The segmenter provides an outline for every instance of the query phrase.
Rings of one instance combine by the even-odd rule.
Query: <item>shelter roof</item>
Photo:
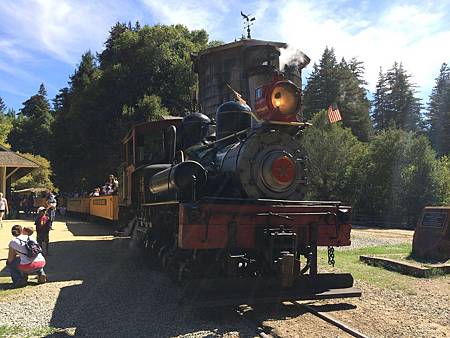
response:
[[[7,172],[6,174],[7,178],[12,177],[12,180],[16,180],[26,175],[36,168],[40,168],[38,164],[28,159],[22,155],[12,151],[4,146],[0,144],[0,167],[7,167]]]

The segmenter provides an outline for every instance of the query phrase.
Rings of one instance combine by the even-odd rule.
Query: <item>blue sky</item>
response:
[[[164,0],[134,0],[130,1],[108,0],[0,0],[0,95],[9,107],[19,110],[25,100],[36,93],[41,82],[46,85],[50,100],[60,88],[64,87],[79,61],[82,53],[88,50],[95,52],[101,51],[111,26],[118,21],[125,22],[138,20],[143,24],[169,24],[182,23],[192,29],[205,28],[210,34],[210,38],[230,42],[244,34],[240,11],[256,16],[255,24],[252,28],[254,38],[287,42],[289,47],[282,55],[282,60],[288,60],[298,48],[311,57],[313,62],[317,61],[326,46],[334,47],[338,58],[344,57],[348,59],[356,57],[365,63],[368,89],[373,92],[380,66],[386,69],[396,61],[401,61],[418,87],[419,94],[426,102],[442,62],[450,62],[450,1],[376,1],[336,0],[332,1],[296,0],[272,1],[202,0],[186,1]]]

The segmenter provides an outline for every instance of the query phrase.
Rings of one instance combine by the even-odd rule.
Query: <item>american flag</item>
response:
[[[331,124],[339,121],[343,119],[342,118],[339,110],[337,107],[337,106],[330,105],[328,109],[328,118]]]

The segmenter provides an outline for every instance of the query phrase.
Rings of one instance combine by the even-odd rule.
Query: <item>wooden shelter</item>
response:
[[[32,161],[17,153],[10,150],[2,145],[0,145],[0,192],[3,192],[4,195],[7,195],[12,182],[17,180],[26,175],[35,169],[40,167],[39,165]]]

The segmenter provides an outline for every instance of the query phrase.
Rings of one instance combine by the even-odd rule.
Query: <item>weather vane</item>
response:
[[[251,32],[250,27],[254,24],[251,22],[255,21],[256,18],[254,17],[250,17],[250,15],[248,15],[244,14],[241,10],[241,15],[244,19],[245,20],[244,27],[246,28],[247,32],[247,39],[251,39]]]

